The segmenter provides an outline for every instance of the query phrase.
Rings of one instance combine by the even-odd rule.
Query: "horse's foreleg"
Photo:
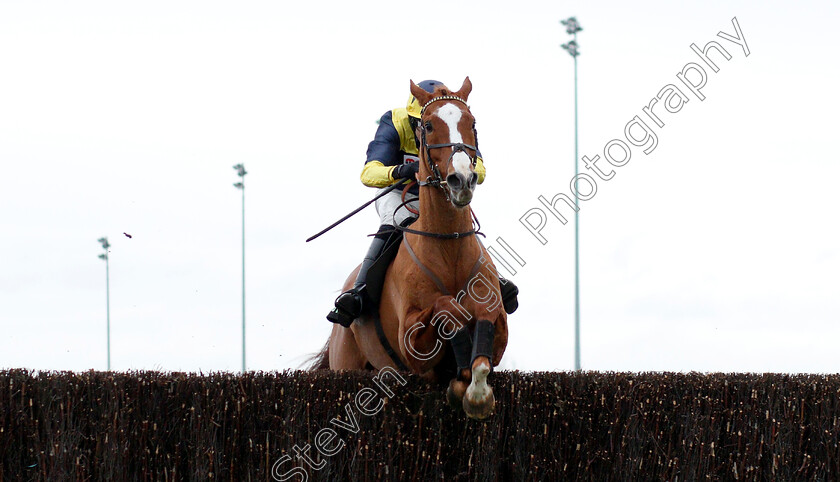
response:
[[[471,381],[463,398],[463,407],[468,417],[476,419],[485,419],[492,413],[495,406],[495,401],[492,389],[487,383],[487,378],[492,371],[495,333],[495,328],[492,322],[485,320],[479,320],[476,324],[473,340],[471,363]]]
[[[447,399],[451,406],[456,409],[462,407],[463,398],[471,379],[471,355],[473,346],[473,342],[469,327],[465,326],[456,332],[450,341],[454,354],[457,368],[456,375],[450,382],[447,391]]]
[[[495,407],[495,400],[491,386],[487,382],[487,378],[492,371],[492,367],[499,365],[506,348],[508,337],[506,314],[502,313],[496,318],[495,323],[484,320],[477,322],[476,327],[470,367],[471,371],[470,385],[466,388],[463,398],[463,408],[469,417],[477,419],[484,419],[492,413]]]
[[[440,296],[436,301],[433,306],[422,310],[409,311],[400,326],[400,348],[408,363],[409,368],[415,373],[422,374],[432,370],[441,360],[445,354],[445,345],[441,340],[440,332],[447,330],[446,324],[450,318],[446,315],[450,306],[451,296]]]

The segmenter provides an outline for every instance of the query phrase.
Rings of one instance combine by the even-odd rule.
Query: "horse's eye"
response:
[[[433,129],[431,121],[426,121],[424,125],[425,129],[428,131],[432,131]]]

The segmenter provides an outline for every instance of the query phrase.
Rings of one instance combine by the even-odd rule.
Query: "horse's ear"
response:
[[[458,91],[454,93],[454,95],[466,101],[471,91],[472,87],[471,81],[467,75],[461,87]]]
[[[415,84],[411,79],[410,82],[410,91],[412,95],[416,98],[421,106],[425,105],[433,96],[433,94],[429,93]]]

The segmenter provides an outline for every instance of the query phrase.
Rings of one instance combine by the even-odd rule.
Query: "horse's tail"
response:
[[[323,348],[318,352],[312,355],[307,361],[307,370],[311,371],[314,370],[329,369],[329,338]]]

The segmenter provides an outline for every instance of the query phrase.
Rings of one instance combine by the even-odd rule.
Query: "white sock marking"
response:
[[[466,392],[469,399],[475,402],[478,402],[483,400],[489,395],[490,389],[486,382],[487,377],[490,373],[490,368],[486,362],[472,370],[472,380]]]

